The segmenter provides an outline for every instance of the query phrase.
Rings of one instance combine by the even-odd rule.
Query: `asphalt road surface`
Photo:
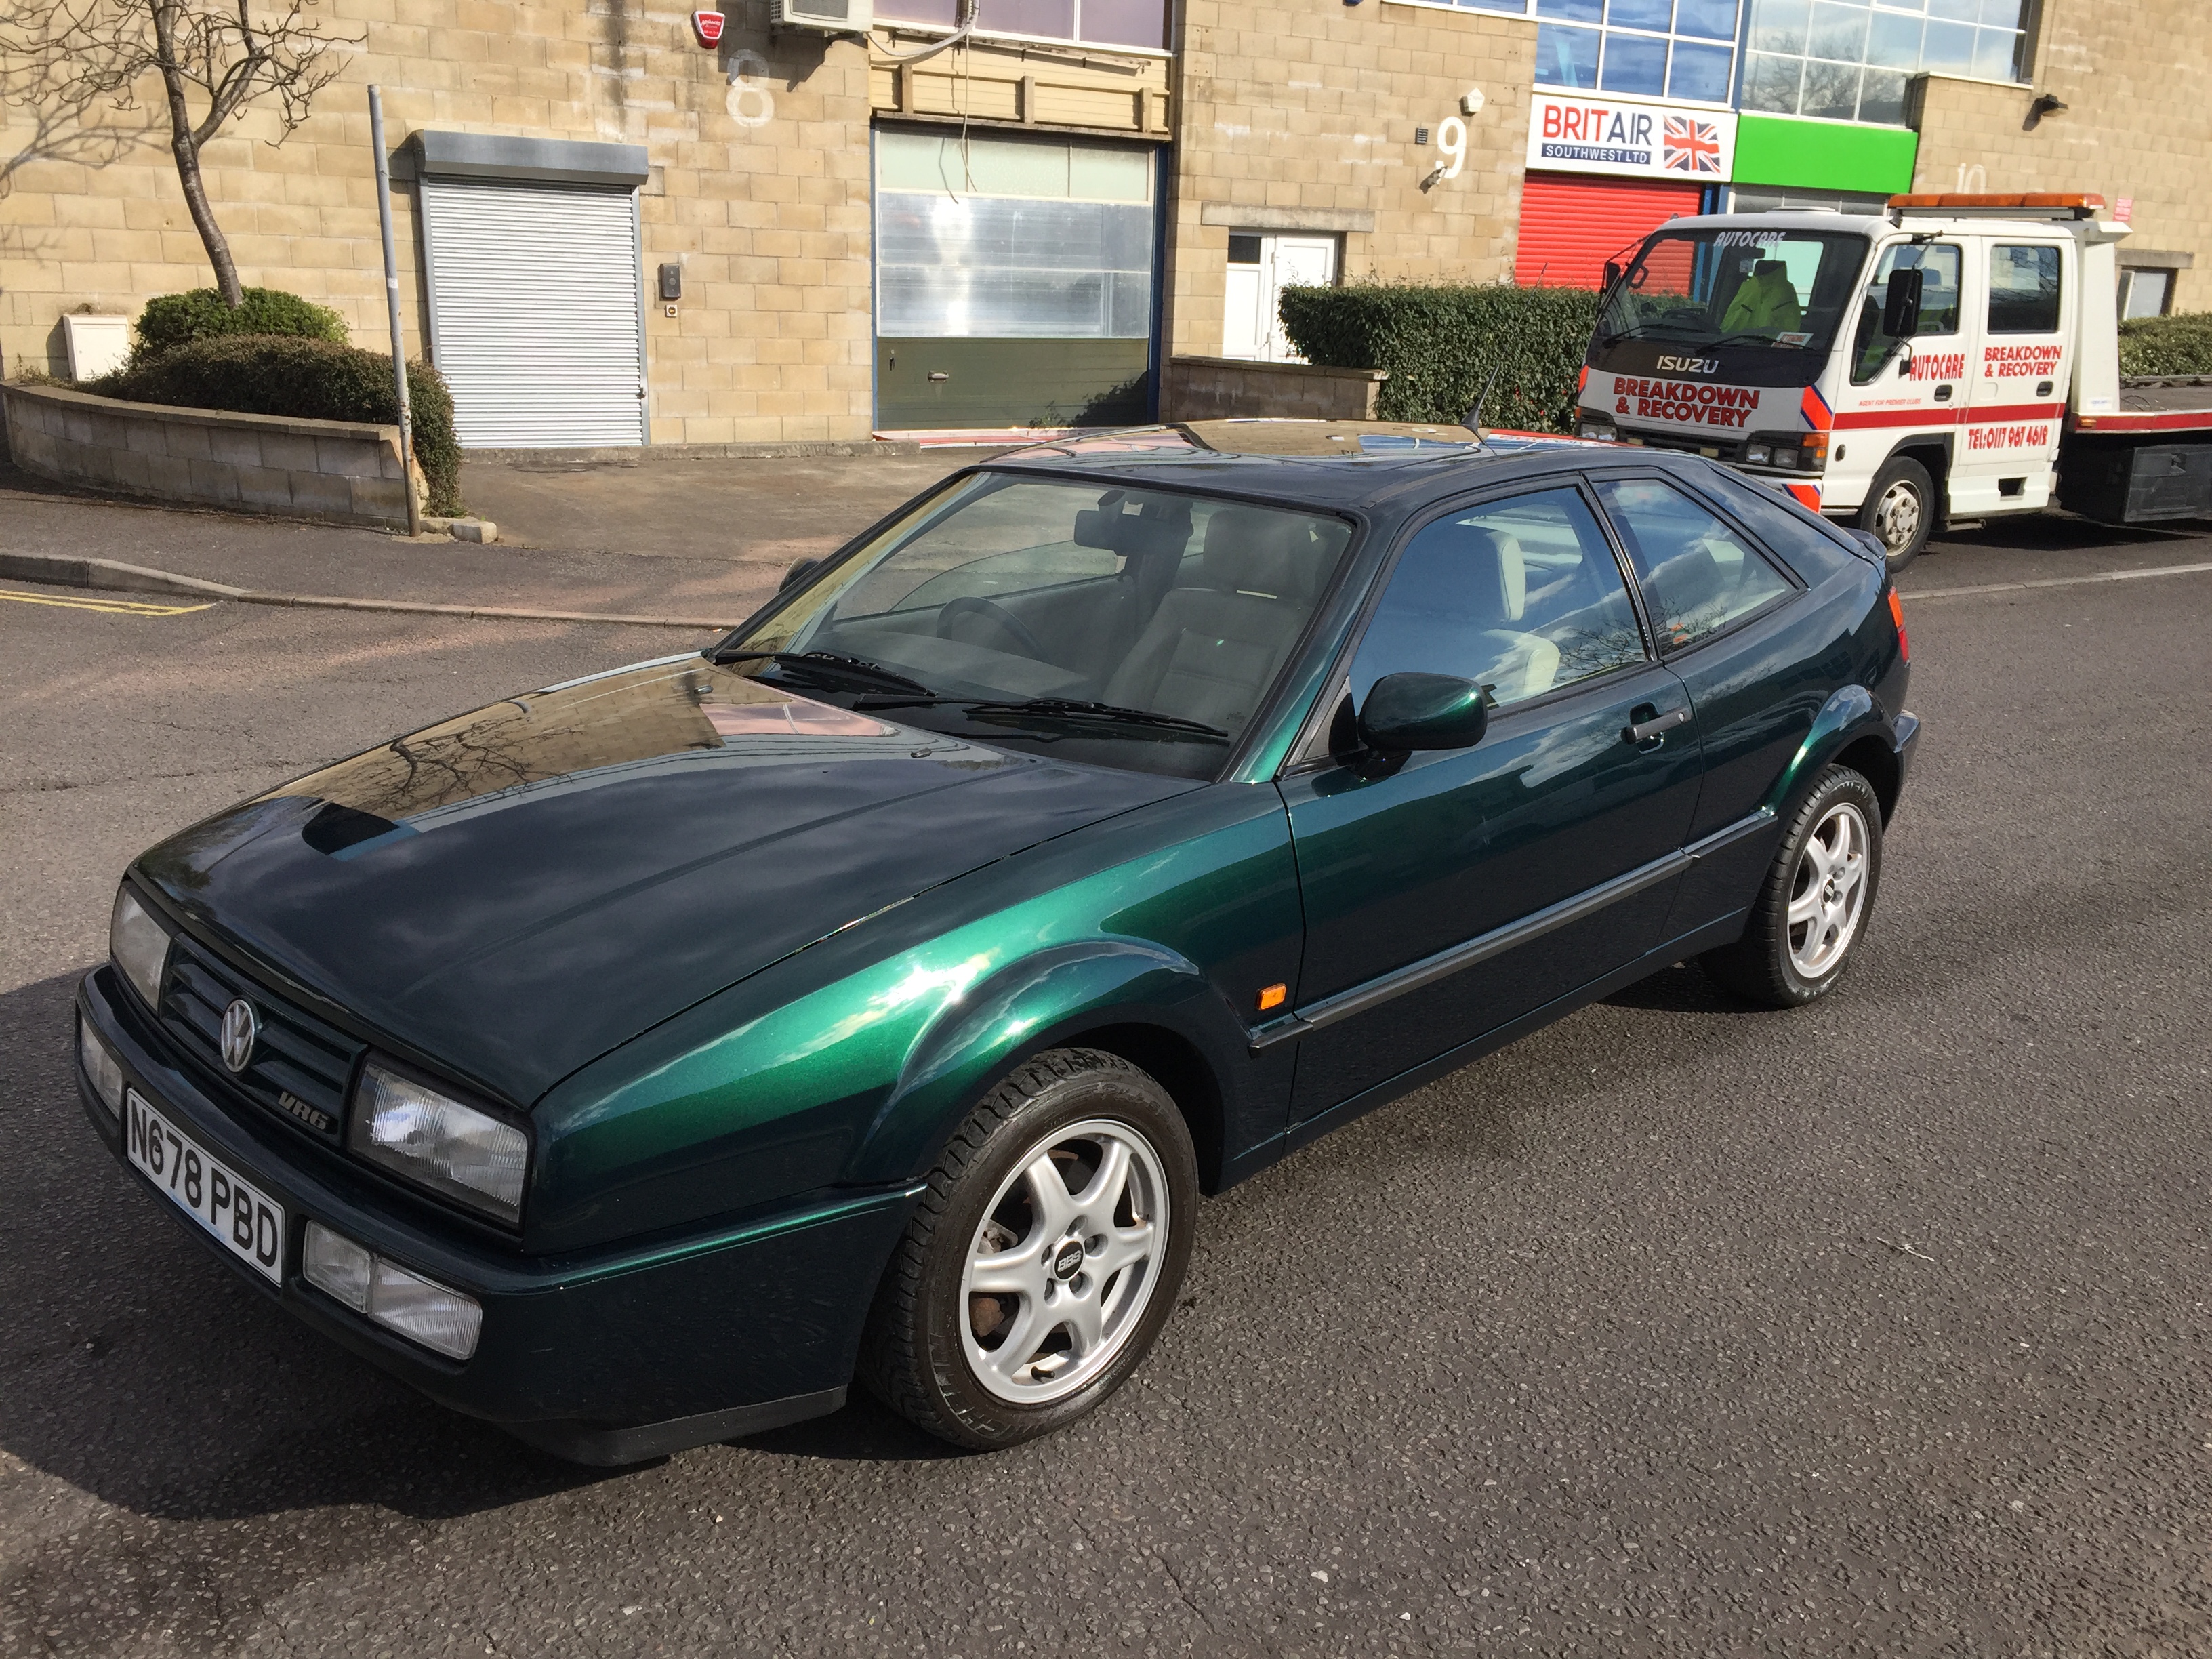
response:
[[[2212,574],[1911,596],[2212,561],[2212,538],[2116,536],[2057,521],[1957,540],[1907,578],[1921,757],[1894,826],[1867,953],[1836,996],[1793,1015],[1747,1011],[1676,969],[1371,1115],[1206,1206],[1183,1305],[1146,1368],[1104,1411],[1070,1433],[998,1455],[953,1455],[864,1401],[831,1419],[625,1472],[577,1470],[428,1404],[307,1333],[234,1282],[94,1141],[69,1080],[68,1006],[74,980],[100,957],[112,885],[130,855],[197,816],[392,732],[498,696],[690,643],[645,631],[217,607],[167,617],[0,600],[0,1653],[143,1655],[1378,1655],[1404,1653],[2181,1656],[2212,1651],[2212,1378],[2207,1366],[2212,1154]]]

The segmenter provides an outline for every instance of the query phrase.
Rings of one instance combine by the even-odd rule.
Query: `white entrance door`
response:
[[[1337,239],[1329,235],[1231,233],[1224,297],[1224,356],[1276,362],[1303,362],[1283,333],[1279,313],[1280,293],[1287,286],[1328,286],[1337,279]]]
[[[457,435],[464,447],[632,446],[646,441],[641,251],[635,190],[429,178],[420,187],[427,228],[433,359],[452,390]]]

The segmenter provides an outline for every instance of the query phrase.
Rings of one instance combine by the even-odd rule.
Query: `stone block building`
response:
[[[2133,309],[2211,308],[2212,192],[2202,169],[2212,101],[2199,0],[736,0],[720,32],[641,0],[322,0],[341,71],[289,138],[257,110],[206,149],[207,187],[246,283],[288,289],[339,309],[359,343],[381,349],[386,325],[366,89],[381,87],[392,164],[406,340],[453,384],[464,443],[477,447],[850,441],[876,434],[1049,428],[1137,421],[1156,410],[1170,357],[1287,358],[1273,301],[1285,283],[1397,279],[1593,283],[1609,254],[1674,213],[1786,204],[1866,207],[1904,189],[2097,189],[2133,214]],[[148,298],[210,281],[162,132],[159,99],[80,129],[50,130],[36,107],[0,110],[0,374],[71,372],[70,313],[135,313]],[[777,23],[811,3],[843,17]]]

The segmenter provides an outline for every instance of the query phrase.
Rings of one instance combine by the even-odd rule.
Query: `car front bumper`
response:
[[[577,1462],[626,1464],[825,1413],[842,1405],[868,1304],[919,1189],[872,1189],[716,1231],[662,1237],[561,1258],[533,1256],[392,1194],[376,1179],[302,1146],[292,1130],[250,1107],[220,1102],[105,966],[80,982],[76,1008],[120,1060],[126,1084],[286,1210],[281,1284],[270,1285],[225,1250],[129,1164],[121,1127],[77,1064],[78,1090],[88,1119],[126,1171],[204,1247],[295,1317],[445,1405],[502,1426],[527,1442]],[[391,1333],[308,1285],[300,1276],[301,1235],[311,1218],[479,1302],[484,1310],[480,1338],[468,1360],[453,1362]]]

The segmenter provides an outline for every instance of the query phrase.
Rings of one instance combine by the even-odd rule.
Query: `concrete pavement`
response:
[[[505,692],[683,647],[666,632],[217,607],[167,617],[0,603],[0,1652],[62,1655],[1255,1655],[2192,1654],[2212,1650],[2212,1380],[2203,1361],[2212,1293],[2212,798],[2211,574],[1914,600],[1910,592],[2212,561],[2212,538],[2102,533],[2052,520],[1952,543],[1907,579],[1923,752],[1893,832],[1868,954],[1838,995],[1790,1016],[1749,1012],[1674,969],[1380,1111],[1206,1206],[1184,1302],[1151,1363],[1103,1413],[1068,1434],[994,1456],[953,1456],[864,1401],[822,1422],[612,1474],[569,1468],[426,1403],[294,1326],[204,1255],[98,1148],[69,1082],[68,1004],[75,977],[100,957],[116,872],[160,835],[331,757]],[[432,590],[509,567],[375,565],[277,529],[71,504],[35,532],[91,544],[118,524],[228,579],[294,560]],[[637,564],[575,556],[562,591],[665,596]],[[11,500],[0,544],[25,533]]]

